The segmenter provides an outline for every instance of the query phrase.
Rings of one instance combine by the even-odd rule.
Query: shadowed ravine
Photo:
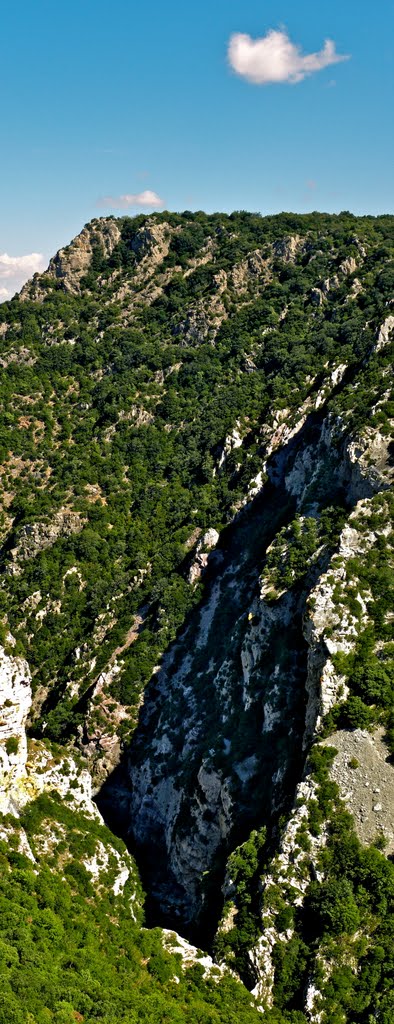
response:
[[[0,329],[1,398],[0,621],[0,1024],[172,1022],[176,1024],[302,1024],[394,1024],[394,915],[394,588],[393,217],[286,213],[264,217],[241,210],[231,214],[167,211],[131,216],[94,217],[2,310]]]
[[[297,435],[268,463],[269,479],[264,489],[220,536],[219,553],[208,568],[204,599],[191,615],[180,636],[163,657],[161,667],[148,686],[131,747],[97,797],[98,807],[112,829],[123,836],[136,856],[148,897],[147,910],[149,923],[171,926],[207,946],[211,941],[223,901],[221,890],[228,853],[248,836],[251,829],[265,825],[272,841],[278,816],[289,806],[302,771],[306,697],[305,687],[307,650],[302,628],[306,597],[331,556],[328,549],[301,582],[273,603],[260,598],[260,578],[267,549],[280,528],[292,520],[301,500],[285,486],[306,450],[313,452],[314,479],[307,480],[301,505],[304,514],[344,499],[343,465],[338,452],[331,449],[324,434],[324,415],[312,414]]]

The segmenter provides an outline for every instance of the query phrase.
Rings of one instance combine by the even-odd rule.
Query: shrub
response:
[[[8,757],[9,756],[17,754],[19,747],[19,738],[15,736],[10,736],[12,737],[8,737],[5,743],[5,746]]]

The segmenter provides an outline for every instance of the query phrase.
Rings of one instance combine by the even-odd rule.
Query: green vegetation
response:
[[[9,756],[14,755],[18,752],[19,742],[18,737],[14,736],[10,736],[5,742],[5,746],[6,752]]]
[[[200,1022],[204,1024],[257,1024],[259,1016],[247,991],[230,977],[203,980],[203,969],[197,965],[183,972],[180,956],[168,953],[163,947],[160,930],[141,929],[141,914],[136,920],[135,881],[127,882],[121,896],[115,896],[112,887],[116,873],[106,867],[94,883],[82,860],[94,854],[98,840],[109,854],[115,843],[120,854],[127,857],[125,849],[103,826],[64,806],[55,794],[54,798],[42,797],[27,808],[21,819],[11,819],[4,823],[10,830],[9,844],[0,841],[0,1024],[74,1024],[79,1021],[89,1024],[131,1024],[135,1022]],[[17,849],[22,827],[38,859],[35,864]],[[38,853],[41,835],[48,825],[46,852]]]
[[[99,220],[90,226],[93,254],[90,271],[70,293],[58,278],[41,277],[41,301],[15,299],[3,305],[0,449],[3,488],[7,495],[3,515],[5,585],[0,608],[34,672],[34,686],[51,687],[50,699],[43,707],[46,734],[57,740],[75,730],[84,715],[77,696],[65,697],[68,682],[78,683],[80,698],[124,641],[141,606],[147,610],[137,638],[123,654],[123,669],[110,685],[113,699],[131,710],[125,735],[134,727],[136,706],[154,665],[201,595],[187,584],[187,542],[195,530],[226,525],[261,465],[261,425],[285,405],[293,416],[308,395],[317,393],[330,367],[346,361],[355,373],[359,361],[369,356],[389,298],[392,219],[323,215],[262,217],[241,212],[228,216],[184,213],[120,219],[121,239],[109,257],[104,259]],[[32,524],[51,524],[54,512],[61,509],[79,512],[81,531],[54,537],[46,547],[28,547]],[[294,579],[315,544],[313,521],[307,518],[300,542],[292,547],[284,579]],[[155,244],[144,236],[148,224],[161,231],[169,251],[154,269],[148,288],[141,259]],[[229,454],[221,473],[215,473],[224,439],[238,421],[246,440],[241,448]],[[362,373],[370,392],[385,393],[381,370],[387,355],[382,351]],[[349,301],[350,282],[340,267],[348,255],[355,255],[361,290]],[[345,402],[359,403],[356,416],[365,416],[365,388],[358,381],[356,391],[345,391]],[[311,290],[328,278],[335,282],[320,307],[311,302]],[[282,240],[290,234],[300,237],[293,263],[284,258]],[[79,646],[83,652],[77,664],[73,654]],[[388,416],[387,402],[378,415]]]
[[[234,929],[218,938],[218,953],[245,971],[245,946],[238,945],[237,920],[246,918],[249,934],[260,932],[262,906],[268,908],[279,938],[274,948],[275,1002],[280,1010],[303,1008],[305,987],[312,979],[321,996],[324,1022],[367,1024],[374,1020],[388,1024],[392,1017],[393,968],[391,947],[394,935],[391,923],[394,895],[394,864],[382,856],[386,840],[379,836],[371,848],[364,848],[355,835],[352,819],[341,804],[336,784],[330,779],[329,768],[335,749],[317,746],[310,753],[309,763],[313,778],[318,785],[317,798],[309,802],[307,816],[298,830],[292,857],[303,850],[305,876],[312,875],[301,908],[294,907],[294,885],[291,873],[287,882],[282,879],[276,895],[271,888],[260,898],[258,878],[263,888],[267,872],[271,874],[276,861],[268,858],[265,850],[259,859],[259,868],[246,886],[236,884]],[[334,591],[334,606],[340,629],[343,618],[356,624],[358,634],[353,652],[333,656],[336,671],[343,676],[350,691],[347,700],[336,705],[325,720],[325,735],[330,736],[337,729],[370,729],[383,722],[389,749],[394,753],[394,678],[393,593],[394,575],[392,526],[394,509],[392,493],[386,490],[364,505],[350,525],[358,533],[357,554],[350,558],[333,557],[332,567],[344,570]],[[296,521],[279,534],[269,555],[269,571],[277,587],[292,585],[297,577],[293,570],[300,545],[306,545],[313,534],[308,522]],[[326,831],[328,836],[317,859],[310,854],[312,840]],[[356,772],[360,763],[353,757],[348,766]],[[282,936],[289,925],[294,932],[286,941]],[[313,557],[315,542],[310,546],[309,557]],[[243,846],[238,852],[238,861],[243,859]],[[318,870],[323,880],[315,880]]]
[[[306,985],[312,981],[320,993],[324,1022],[370,1024],[372,1020],[390,1024],[393,1004],[394,966],[392,953],[394,934],[392,920],[394,905],[394,864],[383,856],[377,845],[367,848],[362,846],[356,837],[351,816],[345,811],[339,799],[337,786],[329,778],[329,766],[336,752],[333,748],[315,746],[309,760],[312,777],[317,784],[317,799],[310,802],[304,829],[311,835],[318,836],[323,828],[328,836],[311,871],[312,862],[305,848],[307,886],[302,906],[294,904],[297,888],[290,872],[287,884],[279,871],[282,884],[264,889],[266,875],[275,872],[275,861],[270,861],[265,849],[250,873],[250,842],[239,848],[229,861],[236,863],[235,890],[236,911],[233,930],[218,935],[216,952],[245,973],[247,969],[247,950],[261,929],[261,912],[268,908],[278,937],[273,952],[275,973],[274,1000],[279,1022],[281,1016],[303,1022],[308,1019],[303,1013]],[[263,902],[255,889],[259,877],[263,888]],[[237,935],[239,919],[245,941],[243,947]],[[324,880],[316,881],[316,871],[322,872]],[[283,935],[290,927],[290,938]]]
[[[359,630],[354,650],[347,655],[337,654],[333,660],[338,673],[343,674],[351,694],[344,703],[336,706],[327,718],[325,725],[326,736],[336,727],[369,729],[379,721],[385,725],[387,741],[390,749],[394,754],[393,710],[394,702],[394,621],[392,615],[394,596],[394,566],[393,551],[394,533],[392,529],[394,510],[394,498],[390,491],[375,496],[368,507],[368,514],[361,514],[352,520],[352,526],[358,530],[362,541],[370,537],[362,554],[346,561],[346,579],[338,594],[341,609],[352,614],[359,623]],[[363,595],[369,621],[363,625],[361,621],[362,609],[359,595]]]
[[[334,547],[337,542],[341,529],[345,521],[345,513],[343,507],[324,507],[318,518],[297,516],[290,524],[279,531],[267,555],[266,564],[263,579],[274,587],[274,592],[280,592],[289,588],[304,579],[319,555],[326,551],[327,546]]]
[[[307,442],[302,512],[296,512],[291,488],[272,518],[277,534],[267,553],[263,578],[270,603],[292,588],[298,618],[288,624],[286,641],[263,657],[291,679],[304,598],[311,580],[329,560],[349,511],[344,484],[331,485],[330,466],[341,457],[345,436],[373,430],[387,443],[387,460],[392,459],[391,345],[376,351],[376,336],[393,300],[394,218],[287,214],[264,218],[239,211],[229,216],[186,213],[119,219],[120,241],[106,257],[100,220],[88,226],[92,263],[83,277],[42,275],[24,295],[1,305],[0,472],[3,500],[0,516],[1,562],[0,641],[6,643],[9,630],[17,643],[9,652],[27,656],[37,700],[33,734],[63,744],[93,737],[100,757],[100,732],[130,742],[145,688],[159,659],[178,633],[180,657],[190,641],[184,630],[204,592],[205,578],[192,587],[188,578],[196,542],[209,526],[223,531],[246,501],[258,474],[265,480],[266,446],[275,438],[278,445],[304,422]],[[113,892],[120,859],[129,857],[121,841],[72,805],[72,783],[66,802],[47,794],[25,808],[21,818],[1,821],[0,864],[0,1024],[150,1024],[251,1024],[262,1019],[249,992],[230,976],[205,978],[200,964],[185,970],[179,957],[164,950],[160,930],[142,928],[141,889],[130,857],[130,875],[122,894]],[[214,949],[251,987],[255,981],[249,955],[265,924],[276,929],[274,1003],[265,1013],[266,1024],[306,1024],[305,991],[311,980],[323,995],[322,1024],[392,1024],[394,1013],[394,866],[377,847],[362,848],[329,776],[330,749],[315,747],[309,760],[316,791],[298,825],[292,857],[304,870],[305,900],[300,902],[293,876],[275,882],[276,853],[283,820],[272,834],[259,827],[229,857],[228,930],[220,930]],[[345,564],[344,578],[333,591],[338,615],[351,617],[359,637],[352,653],[335,657],[335,667],[349,686],[349,697],[328,715],[326,731],[384,724],[390,752],[394,755],[393,498],[388,490],[351,524],[374,541]],[[290,748],[304,711],[299,693],[280,708],[282,731],[258,762],[264,769],[253,783],[255,808],[271,803],[275,757],[291,765]],[[230,757],[242,763],[262,741],[264,692],[258,710],[233,707],[227,745],[214,753],[220,771]],[[214,751],[217,708],[206,663],[226,646],[236,618],[229,603],[216,611],[214,647],[196,653],[194,665],[207,709],[207,737]],[[323,415],[329,414],[333,428],[326,480],[316,475],[311,452]],[[183,741],[178,708],[174,699],[169,735]],[[268,540],[256,515],[253,528],[263,558]],[[116,662],[121,667],[95,692],[99,676]],[[19,753],[16,735],[4,744],[9,756]],[[196,767],[191,757],[185,769],[184,786]],[[35,861],[24,855],[23,829]],[[248,552],[243,569],[254,586]],[[101,867],[97,878],[88,867],[92,860]],[[241,776],[231,797],[244,793]],[[316,861],[313,842],[324,836]],[[354,256],[356,271],[343,262]],[[231,441],[235,426],[242,444]],[[189,827],[187,800],[182,812]]]

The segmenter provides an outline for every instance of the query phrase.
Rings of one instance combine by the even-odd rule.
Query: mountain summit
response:
[[[31,1024],[154,1021],[252,1024],[264,1015],[269,1024],[391,1024],[394,1012],[391,913],[394,894],[394,680],[393,449],[394,217],[286,215],[167,213],[94,220],[9,302],[1,305],[0,346],[2,417],[0,437],[1,512],[0,827],[5,925],[0,921],[4,1020]],[[147,929],[141,928],[143,899],[138,870],[146,893]],[[36,940],[39,960],[28,960]]]

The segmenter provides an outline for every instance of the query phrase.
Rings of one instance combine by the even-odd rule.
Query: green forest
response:
[[[282,408],[294,416],[311,393],[316,395],[330,367],[347,363],[353,380],[333,405],[344,414],[351,395],[351,427],[364,422],[372,392],[378,401],[386,386],[381,367],[390,363],[387,350],[374,355],[374,338],[392,293],[393,218],[356,218],[349,214],[263,217],[247,214],[163,214],[119,219],[121,238],[108,259],[102,254],[98,220],[90,226],[93,253],[90,272],[81,278],[76,294],[65,291],[63,280],[49,275],[40,278],[40,301],[14,299],[3,304],[0,447],[1,480],[4,493],[2,614],[17,642],[17,650],[27,656],[37,688],[50,686],[51,700],[44,708],[46,734],[57,740],[79,725],[80,706],[66,696],[68,680],[79,683],[81,698],[126,635],[135,615],[144,607],[144,623],[136,642],[125,652],[122,671],[111,685],[111,696],[131,711],[122,726],[125,736],[133,730],[134,709],[155,663],[202,594],[186,581],[187,543],[194,531],[228,524],[261,466],[263,427]],[[135,242],[150,223],[168,233],[168,252],[152,274],[161,295],[146,302],[139,272],[143,250]],[[33,523],[47,524],[59,509],[77,513],[81,529],[29,549],[28,537]],[[245,443],[230,453],[221,472],[215,472],[224,441],[238,421]],[[299,253],[293,262],[282,259],[280,242],[290,234],[299,238]],[[187,316],[197,307],[203,323],[199,337],[188,336]],[[339,269],[348,258],[358,259],[363,249],[362,263],[351,275]],[[335,283],[318,306],[314,292],[328,279]],[[384,424],[391,412],[388,400],[380,404],[379,421]],[[260,272],[248,272],[248,262],[258,251]],[[83,643],[83,654],[76,665],[73,651]],[[95,627],[100,616],[100,644],[95,643]],[[241,289],[234,266],[247,278]],[[355,277],[362,287],[351,293]],[[202,251],[203,265],[193,266]],[[119,298],[120,282],[128,294]],[[94,655],[94,673],[88,670]]]
[[[210,528],[219,532],[219,558],[235,523],[248,524],[278,470],[277,452],[305,425],[307,439],[326,417],[333,428],[333,460],[340,464],[346,442],[354,442],[357,459],[359,437],[376,435],[387,446],[389,467],[393,450],[392,341],[378,341],[394,295],[394,217],[288,213],[266,217],[241,211],[228,215],[184,212],[95,220],[16,297],[0,306],[0,539],[1,545],[0,642],[9,656],[26,658],[32,674],[33,706],[28,725],[29,744],[43,743],[56,760],[67,749],[100,785],[115,765],[106,760],[111,739],[118,741],[117,759],[127,756],[137,726],[144,693],[175,639],[187,649],[188,627],[210,587],[212,560],[193,577],[199,541]],[[166,949],[160,928],[146,926],[139,874],[121,838],[53,790],[0,820],[0,1024],[254,1024],[311,1024],[304,997],[312,980],[322,994],[321,1024],[392,1024],[394,1017],[394,864],[378,834],[372,845],[362,845],[331,773],[337,730],[383,730],[389,760],[394,757],[393,498],[389,483],[364,490],[371,507],[354,517],[347,477],[337,485],[314,477],[312,467],[298,508],[295,491],[280,489],[260,582],[270,611],[290,593],[295,617],[289,632],[314,609],[307,595],[321,574],[343,573],[333,591],[335,608],[354,621],[355,645],[332,658],[347,694],[325,716],[319,741],[306,750],[305,776],[315,788],[297,835],[297,852],[305,855],[307,882],[301,904],[291,878],[281,878],[277,857],[287,820],[279,806],[271,830],[259,823],[225,852],[236,914],[229,927],[217,931],[211,952],[217,964],[210,973]],[[255,999],[250,951],[258,945],[265,919],[279,936],[273,952],[273,999]],[[236,708],[235,749],[240,761],[257,725]],[[369,541],[346,561],[337,551],[345,523]],[[121,893],[113,891],[118,857],[129,857],[130,877]],[[107,863],[96,882],[83,863],[106,849]],[[230,644],[224,612],[216,646]],[[18,736],[6,739],[6,756],[18,757]],[[261,777],[255,783],[256,801],[269,784]],[[314,860],[313,839],[324,835],[324,844]],[[374,471],[374,447],[369,446],[365,464]],[[225,765],[222,736],[214,756]],[[195,661],[203,676],[205,649]]]

